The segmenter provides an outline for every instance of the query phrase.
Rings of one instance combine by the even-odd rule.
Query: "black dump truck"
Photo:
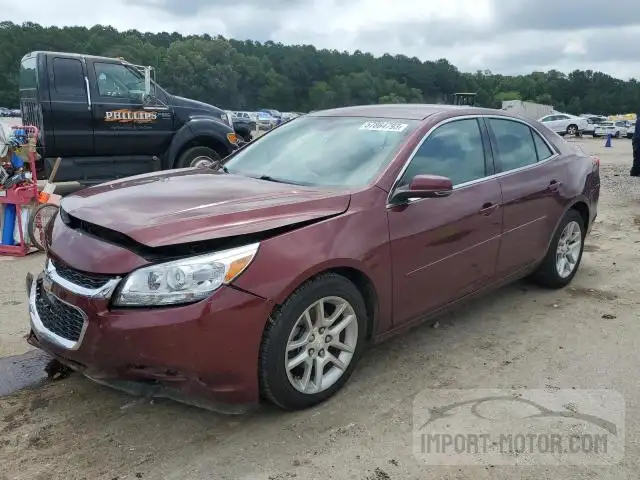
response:
[[[48,177],[57,156],[63,159],[55,177],[56,181],[78,181],[86,185],[153,171],[213,164],[236,150],[242,142],[251,140],[252,125],[246,122],[233,121],[227,112],[214,106],[170,94],[154,81],[152,67],[135,65],[120,59],[77,54],[38,51],[27,54],[21,60],[19,83],[21,116],[23,124],[36,126],[41,132],[38,142],[38,152],[42,160],[39,166]]]

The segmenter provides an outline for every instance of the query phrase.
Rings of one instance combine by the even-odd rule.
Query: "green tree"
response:
[[[349,105],[381,103],[442,103],[450,93],[470,91],[477,92],[477,101],[480,106],[499,107],[503,100],[519,99],[552,105],[558,110],[573,113],[610,114],[636,112],[640,107],[640,84],[635,80],[623,81],[601,72],[588,70],[563,73],[555,70],[512,76],[495,74],[488,68],[474,72],[462,73],[447,60],[422,61],[414,57],[387,54],[379,57],[360,51],[352,53],[316,48],[309,45],[289,46],[274,42],[241,41],[206,35],[184,36],[174,32],[144,33],[134,30],[120,32],[110,26],[78,27],[45,27],[29,22],[19,25],[9,22],[0,22],[0,106],[15,107],[19,104],[18,76],[20,59],[28,52],[38,50],[66,51],[108,56],[121,56],[133,63],[156,66],[156,80],[170,92],[230,109],[246,110],[273,108],[285,111],[305,111]]]

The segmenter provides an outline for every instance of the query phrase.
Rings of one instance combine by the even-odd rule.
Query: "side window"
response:
[[[537,157],[538,161],[542,161],[554,155],[554,153],[547,144],[536,131],[532,130],[531,129],[531,133],[533,137],[537,153]]]
[[[538,159],[531,130],[526,124],[510,120],[491,118],[488,121],[496,140],[499,159],[503,171],[507,171],[519,168],[536,163]]]
[[[548,116],[543,118],[540,120],[543,124],[544,123],[548,122],[554,119],[553,118],[552,116]]]
[[[122,64],[100,63],[95,63],[94,68],[97,81],[99,95],[109,97],[132,98],[141,99],[144,92],[144,78]]]
[[[450,122],[441,126],[431,133],[417,151],[408,166],[399,183],[400,186],[408,185],[415,175],[437,175],[450,178],[455,186],[463,183],[482,178],[486,175],[483,143],[478,121],[474,119],[464,119]]]
[[[86,97],[86,87],[82,65],[81,61],[77,59],[65,58],[53,58],[54,89],[57,94],[67,96]]]

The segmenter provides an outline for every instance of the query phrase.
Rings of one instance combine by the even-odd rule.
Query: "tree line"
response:
[[[445,59],[426,61],[401,55],[385,55],[378,57],[359,51],[352,53],[316,48],[310,45],[287,45],[271,42],[241,41],[208,35],[186,36],[176,33],[144,33],[134,30],[121,32],[110,26],[78,27],[45,27],[29,22],[18,25],[11,22],[0,22],[0,105],[12,108],[18,106],[18,84],[19,62],[23,55],[33,50],[47,50],[126,58],[131,63],[155,66],[157,82],[172,93],[233,110],[255,110],[263,108],[302,112],[339,106],[380,103],[444,103],[449,94],[457,92],[477,92],[477,105],[499,108],[503,100],[521,99],[552,105],[558,110],[570,113],[614,114],[636,112],[640,105],[640,84],[635,79],[624,81],[599,71],[579,70],[566,74],[556,70],[513,76],[495,74],[490,71],[462,72]]]

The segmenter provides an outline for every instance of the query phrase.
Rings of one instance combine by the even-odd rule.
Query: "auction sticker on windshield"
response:
[[[366,121],[360,128],[360,130],[380,131],[389,132],[401,132],[405,130],[408,126],[408,124],[391,121]]]

